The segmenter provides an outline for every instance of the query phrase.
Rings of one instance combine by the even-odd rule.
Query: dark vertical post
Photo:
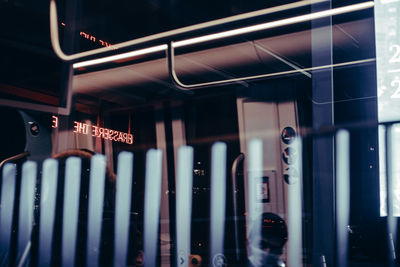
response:
[[[71,0],[66,2],[65,9],[65,22],[66,26],[64,31],[63,46],[63,50],[68,54],[73,54],[75,51],[76,43],[75,45],[76,28],[78,13],[78,0]],[[72,72],[73,74],[72,64],[69,62],[63,62],[62,65],[60,86],[62,91],[60,97],[60,101],[59,106],[65,107],[72,104],[67,101],[71,101],[72,93],[72,87],[71,89],[72,81]]]
[[[313,189],[313,266],[334,266],[335,258],[335,231],[334,217],[335,206],[334,192],[335,184],[334,179],[335,175],[334,166],[334,140],[332,136],[316,138],[313,141],[313,163],[312,167]],[[314,131],[334,125],[334,111],[333,72],[332,67],[312,72],[312,123]],[[325,65],[331,65],[333,60],[332,51],[332,17],[326,17],[311,22],[312,32],[312,66],[315,67]],[[320,4],[313,4],[310,11],[314,12],[331,9],[331,1],[327,1]]]

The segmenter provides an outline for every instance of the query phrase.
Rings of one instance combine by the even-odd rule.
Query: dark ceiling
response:
[[[239,0],[205,0],[201,1],[187,0],[146,0],[142,1],[122,0],[99,0],[67,1],[56,1],[59,11],[59,23],[65,22],[65,2],[72,6],[75,1],[76,35],[79,35],[82,31],[112,44],[186,26],[243,13],[296,1],[292,0],[276,1],[265,1],[257,0],[253,1]],[[49,47],[49,0],[40,0],[36,1],[26,0],[0,0],[0,37],[4,39],[22,42],[45,47]],[[85,50],[102,44],[90,42],[81,37],[78,45],[80,49]]]
[[[276,0],[260,1],[232,0],[228,1],[216,0],[205,0],[201,1],[187,0],[144,0],[140,1],[124,0],[65,0],[57,1],[60,33],[61,40],[65,29],[69,27],[65,11],[69,9],[68,16],[75,16],[75,28],[70,38],[76,39],[75,46],[70,53],[102,47],[106,44],[113,44],[173,29],[256,10],[285,4],[296,1],[290,0],[280,1]],[[49,26],[49,0],[0,0],[0,99],[4,88],[9,92],[19,88],[32,90],[57,97],[61,90],[60,83],[62,79],[62,62],[55,55],[51,48]],[[356,37],[362,28],[335,27],[337,33],[333,41],[336,58],[347,58],[350,50],[352,55],[360,55],[364,58],[365,44],[371,43],[369,39],[365,42],[363,37],[373,38],[373,34],[368,30],[360,34],[363,38]],[[285,39],[279,43],[286,44],[277,46],[275,50],[279,53],[279,49],[291,44],[291,51],[299,51],[296,55],[287,56],[284,52],[280,55],[301,66],[308,66],[301,61],[309,62],[310,54],[300,49],[298,40]],[[256,40],[261,38],[285,36],[294,32],[298,35],[310,29],[310,24],[297,28],[289,27],[277,29],[275,33],[264,36],[250,36],[248,40]],[[309,9],[303,8],[262,17],[263,21],[309,13]],[[362,17],[358,18],[352,16],[341,16],[339,20],[355,21],[364,18],[370,18],[372,10],[368,10],[360,13]],[[360,0],[336,0],[331,3],[333,7],[360,2]],[[346,46],[353,45],[351,38],[343,39],[344,34],[358,40],[364,45],[350,49]],[[369,30],[372,25],[370,21],[365,24]],[[336,21],[335,24],[341,25],[347,21]],[[255,19],[245,23],[253,23],[258,21]],[[273,67],[279,66],[275,59]],[[301,38],[311,40],[308,35]],[[227,25],[226,27],[237,27],[237,25]],[[151,70],[154,79],[154,66]],[[245,38],[239,42],[248,42]],[[251,69],[243,65],[246,71]],[[338,42],[338,40],[348,40],[345,42]],[[265,64],[261,64],[264,72]],[[22,96],[26,91],[21,91]],[[256,61],[260,63],[259,57]]]

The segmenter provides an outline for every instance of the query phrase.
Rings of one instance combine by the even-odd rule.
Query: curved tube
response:
[[[245,158],[244,154],[240,153],[235,159],[232,165],[231,173],[232,183],[232,191],[233,209],[234,215],[233,213],[234,219],[234,224],[235,242],[235,246],[236,260],[239,261],[240,259],[239,243],[238,224],[238,216],[236,190],[236,186],[237,182],[236,180],[237,170],[239,165]]]
[[[0,162],[0,169],[2,168],[4,164],[10,162],[26,157],[30,155],[30,153],[28,152],[24,152],[19,154],[18,154],[5,159],[4,160]]]
[[[298,73],[302,73],[310,71],[319,70],[328,68],[341,67],[350,65],[367,63],[375,61],[375,58],[369,58],[361,60],[345,62],[341,63],[326,65],[314,67],[305,68],[301,69],[299,68],[287,71],[271,73],[242,77],[216,81],[193,84],[185,84],[179,80],[175,70],[174,51],[174,44],[172,41],[168,46],[168,59],[169,75],[171,79],[175,86],[182,90],[199,89],[214,86],[221,86],[238,83],[238,82],[258,80],[260,79]]]
[[[229,17],[189,26],[177,29],[159,33],[144,37],[139,38],[132,40],[123,42],[113,45],[111,47],[105,47],[69,55],[65,54],[62,50],[59,41],[57,9],[55,0],[50,0],[50,34],[52,46],[54,51],[59,58],[65,61],[75,61],[79,59],[111,51],[114,49],[124,48],[145,43],[147,42],[191,32],[211,27],[255,17],[274,13],[326,1],[327,0],[304,0],[293,3],[246,13]]]

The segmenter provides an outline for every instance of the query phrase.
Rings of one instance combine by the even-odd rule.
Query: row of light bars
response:
[[[365,9],[372,8],[374,4],[373,0],[361,3],[346,6],[298,16],[255,25],[221,32],[202,36],[184,40],[173,42],[171,44],[173,48],[177,48],[222,39],[246,34],[259,31],[305,22],[326,17],[343,14]],[[111,56],[90,60],[80,62],[73,64],[73,68],[75,69],[97,65],[124,59],[137,57],[137,56],[150,54],[165,51],[169,48],[167,44],[165,44],[155,46]]]
[[[193,178],[193,148],[189,146],[181,146],[178,152],[178,161],[176,193],[176,266],[189,266],[189,259],[191,243],[192,184]],[[162,171],[162,151],[157,149],[150,149],[146,155],[144,226],[144,266],[157,266],[157,261],[159,224]],[[221,141],[212,145],[211,172],[210,259],[210,264],[217,257],[224,258],[226,191],[226,173],[227,145]],[[129,152],[121,152],[118,157],[114,235],[114,253],[113,266],[126,266],[128,251],[133,164],[133,154]],[[66,162],[62,232],[62,266],[74,266],[75,261],[79,204],[81,161],[78,157],[69,157]],[[99,266],[99,259],[104,196],[104,187],[106,172],[106,159],[104,155],[94,155],[91,160],[91,166],[89,186],[88,223],[86,261],[86,266]],[[58,168],[58,162],[54,159],[46,159],[43,165],[41,181],[40,217],[38,266],[50,266],[55,217]],[[35,162],[29,161],[23,164],[19,212],[17,250],[17,262],[20,267],[28,260],[30,251],[37,166]],[[341,130],[337,135],[337,194],[339,194],[337,219],[339,251],[343,257],[341,263],[346,267],[348,211],[349,199],[348,185],[349,177],[349,133]],[[300,176],[296,183],[288,185],[288,262],[290,266],[302,266],[302,204],[301,152],[294,166],[299,170]],[[9,262],[9,258],[16,187],[16,166],[11,163],[4,165],[1,192],[0,227],[0,265],[4,266]],[[258,219],[261,212],[256,199],[256,186],[262,183],[263,163],[263,145],[261,139],[254,139],[249,142],[248,165],[248,221],[261,235],[261,223]],[[297,151],[301,151],[301,138],[296,138],[293,144]]]
[[[300,1],[291,3],[259,10],[210,21],[188,26],[151,35],[132,40],[121,42],[123,43],[113,44],[114,49],[126,48],[145,43],[175,36],[181,34],[188,33],[200,30],[204,30],[211,27],[218,26],[229,23],[237,22],[242,20],[261,16],[292,9],[328,1],[326,0],[302,0]],[[53,48],[56,54],[63,60],[68,61],[77,60],[84,57],[97,55],[110,50],[107,47],[99,48],[70,55],[64,54],[60,46],[58,31],[58,23],[56,1],[54,0],[50,0],[50,35]]]

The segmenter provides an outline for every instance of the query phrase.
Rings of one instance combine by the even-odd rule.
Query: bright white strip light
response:
[[[169,47],[165,44],[161,45],[160,45],[147,48],[133,51],[116,55],[101,58],[92,60],[84,61],[77,63],[73,64],[73,68],[75,69],[79,68],[84,67],[101,64],[114,61],[121,60],[137,56],[149,54],[162,51],[164,51]]]
[[[369,8],[374,6],[374,2],[370,1],[364,3],[351,5],[343,7],[327,10],[310,14],[298,16],[290,18],[260,24],[228,31],[207,35],[190,39],[179,41],[174,43],[174,47],[180,47],[200,43],[208,41],[230,37],[239,35],[278,27],[293,24],[312,20],[335,15],[347,13],[355,11]]]
[[[328,0],[304,0],[302,1],[296,2],[279,6],[268,8],[246,13],[224,18],[206,22],[168,31],[159,33],[144,37],[112,45],[113,48],[117,49],[130,47],[135,45],[142,44],[147,42],[169,37],[179,34],[187,33],[207,28],[250,18],[296,8],[327,1]],[[108,47],[99,48],[71,55],[66,55],[61,48],[59,42],[57,11],[55,0],[50,0],[50,26],[51,40],[54,50],[58,57],[66,61],[77,60],[77,59],[110,51]]]
[[[186,46],[200,43],[244,34],[279,27],[327,17],[361,10],[373,7],[374,5],[374,1],[370,1],[362,3],[318,12],[275,21],[241,28],[222,32],[179,41],[172,43],[174,48]],[[74,69],[120,60],[136,56],[148,54],[165,50],[167,50],[168,46],[165,44],[121,54],[92,60],[85,61],[73,64]]]

